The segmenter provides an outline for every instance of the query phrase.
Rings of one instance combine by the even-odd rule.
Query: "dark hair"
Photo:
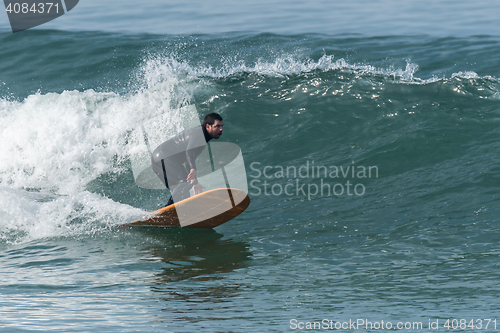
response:
[[[223,121],[223,119],[219,114],[215,113],[210,113],[206,115],[204,119],[203,125],[204,129],[208,123],[210,125],[212,126],[214,124],[215,120]]]

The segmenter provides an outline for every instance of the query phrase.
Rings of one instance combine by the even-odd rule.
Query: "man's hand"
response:
[[[192,183],[197,179],[197,173],[195,169],[191,169],[190,172],[187,177],[187,182]],[[202,193],[205,188],[202,184],[198,183],[194,185],[193,186],[194,195],[196,195]]]
[[[190,183],[191,183],[196,180],[197,177],[197,173],[195,169],[191,169],[190,172],[187,177],[186,181]]]
[[[194,195],[196,195],[202,193],[205,188],[202,184],[199,183],[193,186]]]

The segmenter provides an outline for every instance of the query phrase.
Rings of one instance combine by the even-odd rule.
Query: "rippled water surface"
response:
[[[64,332],[192,332],[198,329],[217,332],[297,331],[309,328],[334,329],[351,320],[359,323],[358,331],[382,330],[381,324],[418,323],[412,331],[427,332],[441,330],[462,332],[460,319],[466,320],[469,331],[493,331],[498,308],[499,200],[500,42],[497,29],[498,6],[454,2],[354,2],[350,4],[282,2],[220,4],[213,2],[160,4],[151,0],[140,3],[110,1],[104,5],[88,0],[63,17],[33,30],[11,34],[6,19],[0,23],[0,259],[0,325],[5,332],[45,331]],[[131,129],[159,115],[170,114],[184,105],[194,105],[200,117],[218,111],[224,118],[224,140],[241,146],[247,174],[251,204],[243,214],[214,230],[124,229],[119,227],[165,204],[167,191],[139,189],[134,180],[127,142]]]

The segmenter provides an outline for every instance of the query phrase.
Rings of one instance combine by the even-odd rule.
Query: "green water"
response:
[[[315,322],[335,324],[361,320],[379,323],[422,323],[421,332],[435,331],[428,325],[438,320],[439,330],[444,330],[447,319],[475,320],[469,330],[478,332],[478,319],[494,319],[498,312],[498,259],[499,128],[499,39],[494,37],[439,38],[422,36],[376,37],[315,35],[231,34],[190,36],[130,35],[86,32],[33,31],[18,39],[2,34],[0,104],[0,190],[1,324],[7,331],[102,332],[146,331],[155,332],[230,331],[258,332],[295,330]],[[224,140],[241,146],[247,174],[251,204],[241,216],[211,231],[117,228],[164,204],[169,194],[165,191],[140,189],[135,185],[127,149],[127,133],[138,124],[184,105],[194,105],[200,115],[218,111],[224,118]],[[55,57],[59,62],[41,67]],[[457,326],[448,331],[464,331]]]

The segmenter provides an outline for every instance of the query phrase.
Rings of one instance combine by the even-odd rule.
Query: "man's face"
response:
[[[215,120],[214,119],[214,124],[212,125],[207,124],[206,127],[207,131],[212,138],[214,139],[218,139],[222,135],[223,127],[223,121]]]

